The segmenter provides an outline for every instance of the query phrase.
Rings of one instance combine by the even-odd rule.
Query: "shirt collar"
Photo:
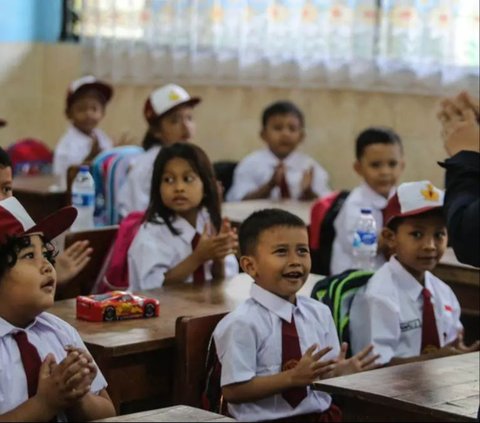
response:
[[[295,306],[291,303],[259,286],[257,283],[253,283],[251,287],[250,294],[252,298],[261,305],[271,312],[275,314],[280,318],[290,323],[292,318],[293,311]]]
[[[39,323],[37,318],[28,326],[25,328],[19,328],[13,325],[4,319],[0,317],[0,337],[3,337],[12,333],[12,334],[23,331],[26,332],[31,328]]]
[[[389,261],[392,271],[396,281],[397,281],[401,288],[402,292],[405,292],[413,301],[417,301],[422,292],[423,287],[403,266],[396,258],[397,257],[392,256]]]
[[[393,196],[396,190],[396,187],[392,187],[389,194],[388,199],[386,198],[379,194],[371,188],[368,184],[364,183],[361,185],[364,196],[368,196],[368,197],[375,208],[380,210],[386,207],[388,202],[388,200],[391,196]]]
[[[196,233],[202,234],[205,226],[209,219],[209,215],[206,209],[202,208],[197,215],[196,226],[194,229],[187,220],[180,216],[176,215],[173,221],[174,227],[180,232],[180,236],[186,243],[190,244],[194,237]]]
[[[266,149],[265,150],[267,163],[269,163],[274,166],[276,166],[282,162],[285,166],[290,167],[294,167],[295,161],[298,156],[298,152],[295,150],[290,153],[287,157],[282,160],[281,160],[268,148]]]
[[[81,131],[72,124],[70,126],[70,130],[74,133],[76,137],[80,137],[91,142],[92,138]],[[92,131],[97,137],[98,138],[99,138],[95,127]]]

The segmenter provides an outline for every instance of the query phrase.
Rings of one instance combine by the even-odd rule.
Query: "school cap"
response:
[[[74,207],[70,206],[65,207],[51,214],[36,225],[32,219],[18,200],[14,196],[10,198],[0,201],[0,244],[6,243],[7,237],[18,237],[25,235],[36,233],[42,233],[45,239],[49,241],[59,235],[71,226],[77,215],[77,211]]]
[[[144,108],[144,113],[145,119],[149,122],[176,107],[180,105],[187,104],[191,105],[192,107],[198,104],[202,99],[198,97],[191,97],[185,89],[175,84],[168,84],[153,91],[146,100]]]
[[[67,108],[70,107],[75,97],[79,92],[80,90],[84,90],[89,88],[93,89],[98,90],[104,99],[105,100],[105,104],[109,102],[113,94],[113,90],[112,86],[104,82],[99,80],[91,75],[87,75],[71,82],[68,88],[66,101],[67,105]]]
[[[404,183],[399,186],[394,196],[391,197],[386,207],[383,211],[384,226],[388,225],[394,218],[403,217],[407,217],[422,214],[431,210],[443,207],[444,192],[433,185],[430,181],[425,180],[414,182]]]

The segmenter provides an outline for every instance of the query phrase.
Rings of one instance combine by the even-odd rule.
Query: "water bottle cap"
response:
[[[373,211],[369,208],[361,208],[361,214],[371,214],[372,212]]]
[[[87,165],[81,165],[79,169],[80,172],[89,172],[89,166]]]

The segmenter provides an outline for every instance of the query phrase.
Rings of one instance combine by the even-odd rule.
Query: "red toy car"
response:
[[[77,318],[92,321],[110,321],[127,319],[145,317],[145,318],[154,317],[159,315],[159,302],[156,298],[151,298],[134,295],[132,293],[124,291],[112,291],[103,294],[84,296],[78,296],[76,302],[76,308]]]

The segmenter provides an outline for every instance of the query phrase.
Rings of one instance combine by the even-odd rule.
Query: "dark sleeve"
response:
[[[469,151],[462,151],[439,165],[446,169],[446,181],[445,212],[450,242],[458,258],[461,262],[480,267],[480,153]]]

